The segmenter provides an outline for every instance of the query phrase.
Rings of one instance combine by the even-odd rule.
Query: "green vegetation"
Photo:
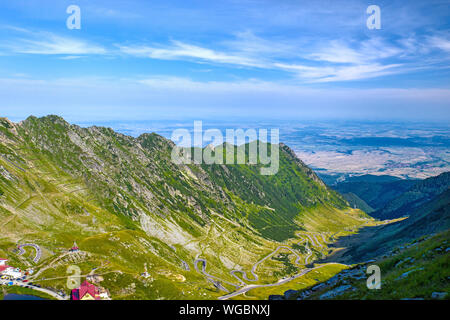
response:
[[[365,212],[369,214],[375,210],[371,207],[363,200],[360,198],[355,194],[351,192],[347,193],[343,193],[342,195],[345,200],[349,203],[351,207],[358,208]]]
[[[365,210],[359,205],[372,207],[372,211],[381,209],[390,201],[407,191],[417,183],[417,180],[404,180],[396,177],[382,176],[364,175],[362,176],[352,177],[347,179],[343,182],[336,184],[333,188],[342,194],[347,195],[355,200],[351,205],[356,204],[356,207],[361,209],[368,213],[370,212]],[[355,196],[359,198],[362,200],[357,200]]]
[[[373,216],[382,219],[391,219],[409,215],[426,202],[442,193],[450,188],[450,172],[445,172],[437,176],[425,179],[418,182],[405,192],[388,202],[384,207],[373,214]]]
[[[272,252],[280,245],[292,245],[299,242],[298,233],[317,232],[328,238],[335,232],[351,233],[367,221],[368,217],[360,211],[351,209],[340,195],[329,188],[285,145],[280,146],[280,170],[275,176],[262,176],[259,171],[262,165],[176,165],[171,160],[172,142],[156,134],[144,134],[137,139],[117,133],[110,129],[97,127],[83,128],[69,124],[55,115],[42,118],[31,117],[17,125],[3,118],[0,122],[0,201],[0,256],[9,258],[12,265],[25,269],[33,268],[38,273],[32,281],[66,292],[67,267],[74,264],[80,267],[84,278],[90,273],[99,274],[103,279],[101,285],[109,289],[113,299],[213,299],[222,295],[206,277],[195,270],[194,261],[198,258],[207,259],[207,272],[221,279],[223,286],[232,292],[237,281],[229,272],[234,269],[250,271],[255,263]],[[283,253],[281,260],[269,259],[258,268],[261,283],[278,282],[280,274],[291,275],[299,270],[291,254]],[[23,257],[17,254],[17,244],[36,243],[44,251],[41,259],[36,265],[32,260],[34,253],[30,248]],[[319,257],[326,252],[326,248],[314,248],[312,259]],[[79,245],[81,252],[72,254],[66,252],[75,242]]]
[[[324,266],[319,269],[311,271],[303,276],[288,283],[278,286],[259,288],[253,289],[248,292],[243,296],[239,298],[242,298],[252,300],[265,300],[271,295],[283,295],[286,291],[291,290],[298,290],[300,291],[316,285],[322,282],[327,280],[337,274],[341,271],[346,269],[348,266],[337,264],[330,264]]]
[[[309,299],[318,299],[323,294],[343,285],[349,285],[353,288],[340,295],[333,298],[336,299],[432,299],[434,292],[447,294],[445,298],[450,299],[450,282],[448,278],[450,270],[450,256],[448,239],[450,235],[450,231],[445,231],[431,237],[420,238],[404,246],[398,247],[388,254],[374,262],[370,262],[369,265],[379,265],[381,272],[381,289],[377,290],[371,290],[366,287],[366,277],[359,279],[351,277],[344,277],[338,282],[332,286],[314,293]],[[366,265],[362,265],[361,272],[365,272]]]
[[[284,253],[280,253],[278,257],[273,257],[274,260],[279,261],[283,263],[283,267],[281,270],[277,271],[274,272],[274,276],[280,278],[282,278],[288,275],[296,274],[299,270],[298,267],[292,264],[289,258],[289,254]]]
[[[370,238],[354,247],[349,250],[348,255],[351,256],[353,261],[359,261],[375,257],[383,254],[392,248],[414,240],[427,235],[441,232],[450,229],[450,189],[447,190],[416,208],[410,211],[409,217],[403,220],[383,227],[377,228]],[[435,178],[440,179],[441,175]]]

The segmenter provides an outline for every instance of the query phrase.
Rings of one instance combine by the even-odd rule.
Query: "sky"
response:
[[[74,121],[112,120],[197,119],[335,119],[450,121],[450,1],[377,0],[369,1],[278,0],[164,1],[111,0],[107,1],[61,0],[16,0],[0,2],[0,115],[19,120],[31,115],[57,114]],[[381,29],[369,29],[366,22],[371,15],[366,12],[369,5],[377,5],[380,9]],[[69,29],[66,23],[71,14],[66,11],[71,4],[80,7],[80,29]]]

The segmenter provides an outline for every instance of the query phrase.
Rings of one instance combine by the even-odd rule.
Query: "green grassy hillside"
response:
[[[346,194],[353,193],[361,199],[374,210],[382,209],[388,202],[403,194],[416,184],[418,180],[405,180],[389,176],[380,176],[362,175],[364,176],[353,177],[348,179],[333,186],[334,189],[342,194]]]
[[[35,269],[34,282],[50,288],[67,292],[67,267],[74,264],[80,267],[84,277],[91,273],[99,274],[103,280],[101,285],[109,289],[113,299],[212,299],[235,290],[238,280],[229,272],[233,270],[249,271],[255,263],[272,252],[280,245],[293,245],[300,240],[299,234],[320,233],[322,246],[338,232],[348,233],[369,220],[362,212],[348,208],[347,203],[340,195],[330,189],[283,144],[280,148],[280,170],[275,176],[264,176],[259,174],[260,165],[176,165],[171,160],[172,142],[156,134],[146,134],[135,138],[117,133],[110,129],[98,127],[83,128],[70,124],[55,115],[42,118],[31,117],[17,124],[2,118],[0,123],[0,257],[7,257],[13,266]],[[269,259],[261,267],[262,272],[259,282],[266,283],[278,281],[280,275],[276,272],[285,265],[283,260]],[[33,243],[42,247],[42,258],[36,263],[32,260],[34,253],[31,249],[21,256],[16,249],[18,244]],[[327,250],[316,242],[317,247],[312,252],[311,260],[322,256]],[[75,240],[82,252],[73,254],[67,252]],[[207,260],[206,274],[202,273],[196,259]],[[308,252],[299,250],[299,254],[306,256]],[[288,273],[297,271],[291,268]]]
[[[446,172],[434,177],[432,177],[419,181],[409,189],[400,195],[391,200],[378,210],[371,215],[380,219],[391,219],[409,215],[416,209],[450,188],[450,172]]]
[[[303,299],[372,299],[380,300],[397,299],[423,299],[427,300],[436,299],[450,299],[450,282],[448,278],[450,267],[450,250],[448,241],[450,234],[448,230],[432,236],[422,237],[398,247],[375,260],[368,263],[358,264],[327,281],[324,281],[322,286],[312,291],[313,285],[303,291],[299,291],[291,295],[291,300],[299,297]],[[366,270],[369,265],[377,265],[381,272],[381,289],[369,289],[366,284],[367,279]]]
[[[370,240],[364,242],[359,245],[352,248],[348,253],[354,259],[368,259],[384,252],[397,245],[416,239],[420,237],[450,229],[450,191],[448,188],[446,191],[419,207],[412,211],[407,219],[380,228],[371,236]]]

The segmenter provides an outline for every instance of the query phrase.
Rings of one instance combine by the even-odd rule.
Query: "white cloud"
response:
[[[279,37],[263,38],[250,31],[238,32],[233,39],[216,43],[214,49],[212,44],[202,46],[174,40],[167,44],[144,44],[128,45],[116,44],[117,49],[113,50],[79,39],[61,36],[46,32],[33,32],[19,28],[12,28],[24,36],[2,46],[13,52],[24,54],[59,55],[64,59],[76,59],[86,55],[108,54],[113,55],[124,54],[129,56],[164,60],[181,60],[205,64],[223,64],[229,67],[254,68],[283,71],[298,81],[309,82],[339,82],[373,78],[433,67],[423,56],[437,49],[445,51],[444,56],[434,56],[433,65],[440,63],[449,57],[446,52],[450,52],[450,42],[441,34],[418,38],[413,34],[401,39],[389,41],[379,36],[374,36],[358,42],[354,40],[335,40],[327,41],[310,37],[304,37],[300,40]]]
[[[196,81],[189,78],[179,77],[153,76],[131,81],[153,89],[166,89],[178,91],[215,92],[225,93],[228,92],[240,93],[251,92],[282,92],[287,93],[291,92],[294,87],[305,92],[311,90],[308,88],[301,88],[295,85],[283,84],[277,84],[274,82],[251,79],[236,81],[206,81]]]
[[[373,37],[359,43],[355,46],[351,46],[351,42],[339,40],[333,40],[318,47],[298,47],[280,40],[279,42],[264,39],[256,36],[250,31],[237,33],[237,38],[233,41],[221,42],[226,48],[221,51],[214,50],[177,41],[173,41],[171,46],[120,46],[121,52],[129,55],[168,60],[185,60],[203,63],[212,63],[236,65],[242,67],[252,67],[275,70],[281,70],[295,75],[296,79],[308,82],[330,82],[347,81],[372,78],[406,72],[412,68],[408,68],[402,63],[386,62],[386,59],[400,59],[404,56],[414,54],[416,49],[411,48],[412,42],[404,43],[409,45],[395,46],[378,37]]]
[[[172,45],[163,47],[137,46],[119,46],[121,51],[126,54],[157,59],[167,60],[184,59],[197,59],[201,61],[205,61],[214,63],[218,63],[238,65],[254,67],[259,67],[263,65],[248,57],[229,54],[202,47],[185,43],[178,41],[172,41]]]
[[[450,40],[444,38],[439,36],[431,36],[433,37],[429,37],[428,41],[431,46],[447,52],[450,52]]]
[[[77,38],[60,36],[50,32],[34,32],[26,29],[10,26],[5,27],[21,34],[21,36],[13,40],[1,42],[0,46],[14,53],[27,54],[52,55],[70,55],[74,56],[79,55],[100,54],[104,54],[108,51],[101,46]]]
[[[338,41],[332,41],[319,51],[310,54],[306,57],[312,60],[322,61],[334,63],[362,63],[365,57],[362,54]]]
[[[296,73],[297,77],[308,82],[331,82],[355,80],[373,78],[385,75],[401,72],[398,68],[402,66],[399,64],[382,65],[374,63],[374,64],[349,65],[341,66],[310,66],[290,64],[276,64],[277,67]]]
[[[57,36],[49,33],[42,40],[26,39],[21,39],[10,48],[17,53],[30,54],[53,55],[61,55],[66,54],[70,55],[101,54],[105,54],[106,50],[100,46],[94,45],[78,39]]]
[[[301,43],[292,39],[281,39],[279,38],[270,40],[257,36],[251,31],[247,30],[248,31],[238,32],[235,35],[236,39],[221,42],[221,44],[230,49],[234,52],[239,55],[251,56],[258,59],[273,57],[275,58],[286,57],[298,57],[299,53],[299,48],[301,48]]]
[[[82,56],[78,55],[79,56],[73,55],[66,55],[68,56],[63,56],[58,59],[65,60],[73,60],[82,58]]]
[[[382,39],[377,37],[373,37],[359,43],[359,46],[351,47],[347,42],[340,40],[334,40],[330,41],[314,52],[308,55],[307,58],[313,60],[339,64],[341,63],[354,64],[359,64],[363,65],[371,62],[394,57],[397,57],[405,53],[405,48],[393,46],[387,43]]]

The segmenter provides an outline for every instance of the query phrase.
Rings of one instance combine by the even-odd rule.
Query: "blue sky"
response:
[[[113,1],[16,0],[1,2],[0,7],[0,114],[17,120],[30,115],[59,114],[71,120],[201,119],[239,118],[252,119],[378,119],[449,121],[450,117],[450,1],[355,1],[228,0],[216,1]],[[381,8],[381,30],[369,30],[366,26],[366,8],[373,3]],[[66,8],[73,4],[81,8],[81,30],[69,30],[66,26]]]

